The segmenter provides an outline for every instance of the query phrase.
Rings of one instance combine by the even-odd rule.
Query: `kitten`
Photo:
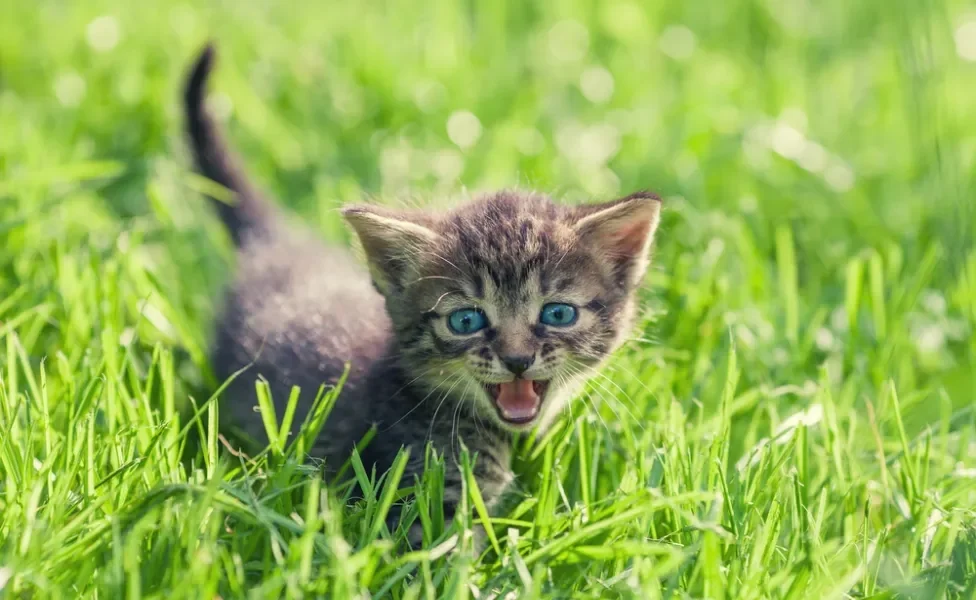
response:
[[[446,458],[445,514],[452,515],[461,496],[461,475],[455,461],[460,439],[477,457],[473,471],[486,502],[492,506],[512,480],[510,449],[513,432],[548,427],[605,358],[622,343],[633,323],[636,291],[647,268],[649,248],[659,220],[660,199],[644,191],[609,203],[574,207],[558,204],[540,194],[510,191],[489,194],[445,214],[356,205],[342,210],[366,252],[368,271],[342,249],[323,245],[309,232],[286,223],[285,214],[267,201],[245,176],[204,106],[205,87],[215,55],[209,46],[197,60],[184,90],[187,127],[198,172],[234,193],[234,203],[214,202],[236,245],[238,270],[217,328],[212,360],[217,376],[224,379],[252,364],[223,394],[233,422],[253,438],[266,440],[261,418],[256,412],[255,377],[267,379],[279,415],[295,384],[303,390],[293,423],[302,423],[321,384],[335,383],[349,361],[350,374],[311,454],[326,459],[326,469],[341,465],[373,424],[379,432],[362,452],[364,463],[383,473],[404,445],[412,450],[404,479],[409,482],[424,469],[424,446],[429,441]]]

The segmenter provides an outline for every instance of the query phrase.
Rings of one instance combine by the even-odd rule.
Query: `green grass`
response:
[[[532,3],[503,1],[346,3],[1,1],[0,22],[0,597],[396,597],[875,598],[976,598],[976,252],[973,241],[976,170],[976,65],[957,54],[955,31],[974,15],[961,0],[668,2],[621,0]],[[299,461],[303,440],[281,437],[255,457],[234,456],[219,437],[206,351],[219,292],[232,265],[230,247],[186,173],[178,106],[179,79],[192,56],[211,35],[221,43],[216,105],[232,109],[228,130],[262,184],[333,240],[349,239],[335,208],[368,195],[391,202],[438,203],[472,190],[517,185],[551,191],[566,199],[607,198],[646,186],[663,193],[667,209],[645,295],[645,318],[634,338],[549,436],[519,443],[516,490],[492,524],[483,555],[467,551],[485,510],[469,485],[465,519],[444,530],[436,459],[421,483],[373,473],[353,458],[346,471],[362,482],[368,498],[346,507],[348,487],[321,480],[315,465]],[[429,550],[405,554],[393,550],[402,533],[386,531],[384,516],[410,486],[419,497],[407,510],[424,523]],[[310,436],[326,416],[332,394],[325,390]]]

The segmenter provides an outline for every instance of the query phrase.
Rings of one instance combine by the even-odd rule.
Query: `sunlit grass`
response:
[[[976,277],[972,73],[954,33],[974,17],[961,2],[796,2],[659,3],[616,0],[567,4],[397,2],[323,5],[7,2],[0,20],[0,597],[441,597],[976,598]],[[336,390],[325,387],[300,436],[286,438],[291,411],[274,415],[266,394],[259,394],[271,445],[242,454],[218,431],[220,387],[206,364],[210,327],[233,261],[228,246],[186,171],[177,101],[182,71],[207,36],[216,38],[223,53],[215,83],[214,105],[260,182],[332,240],[348,240],[335,208],[368,195],[393,202],[439,205],[475,190],[514,185],[543,189],[575,202],[652,187],[667,203],[638,332],[551,432],[518,441],[515,485],[502,510],[489,518],[470,478],[459,521],[447,528],[442,510],[443,472],[435,455],[422,481],[405,480],[401,462],[389,473],[376,473],[352,455],[340,481],[322,480],[320,466],[300,458],[328,415]],[[403,552],[404,528],[389,532],[386,517],[395,509],[423,524],[425,549]]]

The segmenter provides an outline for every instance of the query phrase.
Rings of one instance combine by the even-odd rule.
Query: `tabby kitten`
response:
[[[447,460],[445,512],[450,516],[460,498],[461,480],[455,461],[460,440],[477,456],[474,473],[486,502],[493,505],[511,481],[510,448],[513,433],[549,426],[599,364],[622,342],[631,326],[635,310],[635,292],[644,274],[662,203],[655,195],[641,192],[609,203],[574,207],[557,204],[544,195],[515,191],[492,193],[443,214],[356,205],[342,211],[366,251],[368,272],[343,249],[322,245],[311,233],[293,225],[248,181],[204,106],[205,86],[215,57],[211,46],[197,59],[185,89],[186,122],[199,172],[234,193],[234,203],[214,202],[236,245],[238,270],[217,327],[212,359],[217,376],[223,379],[251,364],[224,394],[231,420],[253,438],[266,439],[260,416],[256,412],[255,377],[266,379],[280,415],[294,385],[303,389],[294,423],[302,423],[320,386],[336,381],[349,361],[351,373],[311,454],[325,459],[327,470],[343,463],[362,436],[375,424],[378,433],[361,454],[365,463],[383,473],[403,446],[412,450],[405,478],[410,482],[424,467],[424,445],[429,441]]]

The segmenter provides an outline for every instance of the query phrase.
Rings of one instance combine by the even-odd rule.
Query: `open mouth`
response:
[[[539,414],[549,381],[516,379],[512,381],[496,384],[486,384],[485,388],[494,401],[495,406],[500,418],[507,423],[514,425],[522,425],[532,422]]]

